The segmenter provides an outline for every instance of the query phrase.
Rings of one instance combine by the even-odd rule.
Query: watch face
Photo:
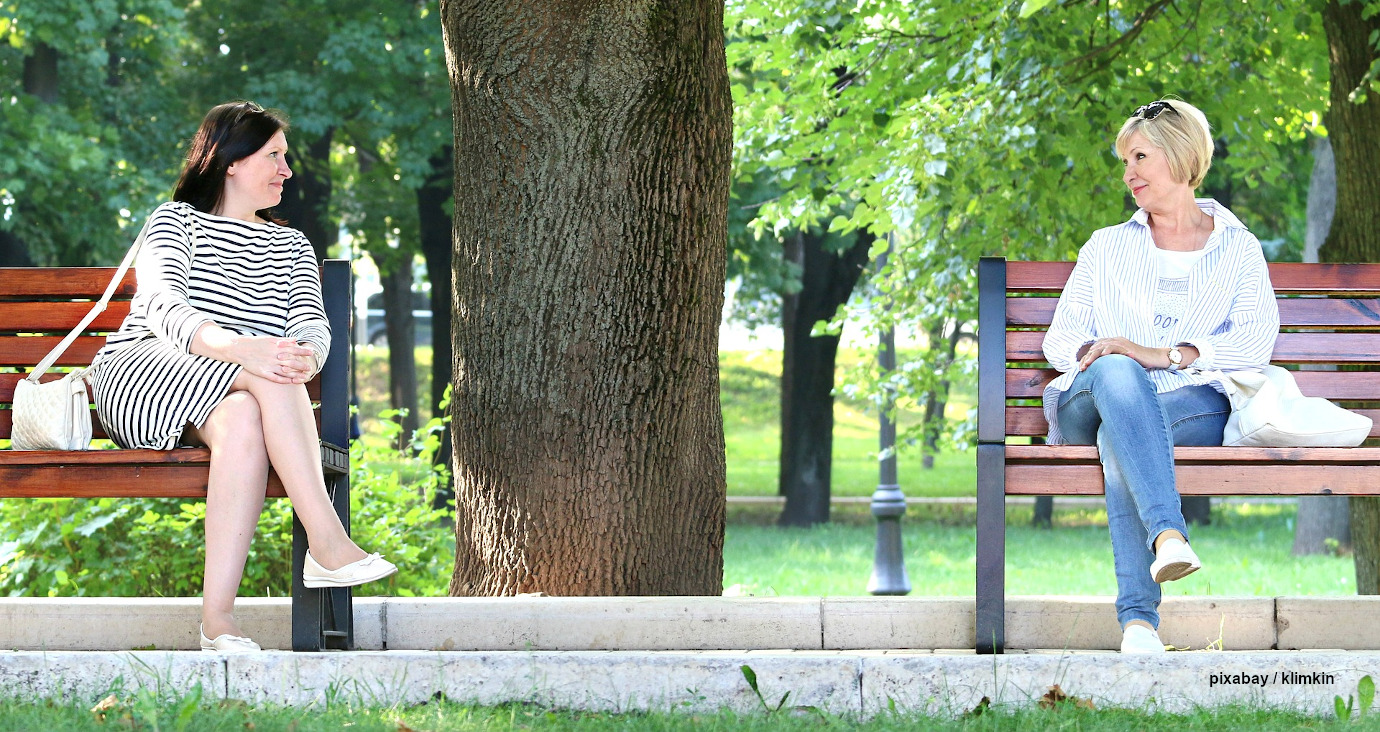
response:
[[[1175,365],[1181,364],[1182,360],[1182,354],[1178,348],[1171,348],[1168,353],[1168,357],[1171,363]]]

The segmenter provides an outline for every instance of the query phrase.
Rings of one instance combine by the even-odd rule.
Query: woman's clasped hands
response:
[[[280,384],[299,384],[308,382],[317,370],[316,358],[312,349],[292,339],[263,336],[250,336],[238,339],[237,346],[238,355],[237,362],[250,373]]]
[[[1117,354],[1128,356],[1145,368],[1163,368],[1164,349],[1152,348],[1139,345],[1123,337],[1108,337],[1098,339],[1087,345],[1079,357],[1078,370],[1083,371],[1096,360],[1102,356]]]

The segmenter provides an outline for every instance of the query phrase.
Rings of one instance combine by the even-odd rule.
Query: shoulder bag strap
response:
[[[115,290],[133,262],[144,241],[152,215],[150,215],[99,301],[74,329],[42,359],[25,379],[37,383],[39,379],[71,344],[99,314],[105,310]]]

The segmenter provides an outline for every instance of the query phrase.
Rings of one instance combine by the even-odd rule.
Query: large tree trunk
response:
[[[1360,104],[1348,98],[1362,81],[1377,56],[1369,41],[1370,34],[1380,32],[1380,16],[1363,18],[1364,3],[1331,0],[1323,7],[1322,15],[1328,39],[1330,75],[1330,107],[1326,119],[1336,163],[1336,212],[1326,241],[1319,255],[1326,262],[1380,262],[1380,177],[1374,173],[1375,161],[1380,160],[1380,94],[1370,92]],[[1376,565],[1380,557],[1380,497],[1351,498],[1351,525],[1358,594],[1380,594]]]
[[[417,381],[415,357],[415,320],[412,310],[412,269],[410,260],[392,262],[388,270],[381,272],[385,317],[385,328],[389,345],[389,369],[390,405],[395,409],[405,411],[398,420],[402,428],[397,447],[403,450],[419,426]]]
[[[452,148],[448,147],[431,159],[432,172],[417,193],[420,248],[424,255],[431,284],[430,299],[432,322],[431,412],[433,418],[442,418],[441,404],[445,390],[451,381],[453,349],[451,327],[452,291],[451,271],[452,267],[451,219],[448,209],[452,194],[454,169]],[[449,466],[454,458],[451,431],[448,423],[442,435],[441,446],[435,457],[437,464]],[[439,487],[432,506],[443,510],[454,497],[453,480],[448,485]]]
[[[725,270],[731,153],[731,105],[724,48],[723,1],[657,3],[646,0],[516,3],[505,0],[443,0],[441,8],[455,112],[454,339],[453,405],[457,555],[451,595],[719,595],[722,591],[725,472],[717,354]]]
[[[25,92],[36,97],[47,104],[57,104],[59,97],[59,53],[53,47],[42,41],[35,41],[33,45],[33,53],[25,57],[23,67],[23,88]]]
[[[825,247],[826,237],[823,233],[799,232],[787,240],[786,258],[801,267],[801,291],[783,296],[783,322],[784,340],[782,373],[781,438],[779,488],[786,501],[777,523],[784,526],[807,526],[828,521],[830,509],[835,361],[840,337],[830,335],[812,336],[815,323],[830,318],[851,294],[868,260],[868,252],[875,236],[859,232],[852,246],[838,253]]]
[[[328,130],[308,145],[300,145],[293,150],[292,163],[293,176],[286,181],[281,202],[275,211],[293,227],[302,231],[313,245],[318,261],[326,258],[328,248],[338,240],[338,228],[330,219],[329,208],[332,191],[329,156],[333,130]]]
[[[1294,543],[1291,551],[1295,556],[1328,553],[1334,550],[1329,545],[1329,539],[1335,541],[1338,547],[1350,545],[1349,499],[1343,496],[1304,496],[1298,498]],[[1314,159],[1307,202],[1304,262],[1318,262],[1320,250],[1327,237],[1335,211],[1336,191],[1335,162],[1328,137],[1314,135],[1310,142]]]

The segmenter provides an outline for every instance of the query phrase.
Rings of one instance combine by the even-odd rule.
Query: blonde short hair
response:
[[[1151,145],[1164,151],[1173,177],[1178,182],[1187,182],[1191,188],[1199,188],[1210,168],[1214,146],[1208,122],[1201,111],[1187,102],[1167,99],[1155,103],[1168,105],[1169,109],[1164,109],[1152,119],[1134,116],[1127,120],[1116,137],[1115,148],[1120,159],[1126,159],[1129,136],[1139,132]]]

